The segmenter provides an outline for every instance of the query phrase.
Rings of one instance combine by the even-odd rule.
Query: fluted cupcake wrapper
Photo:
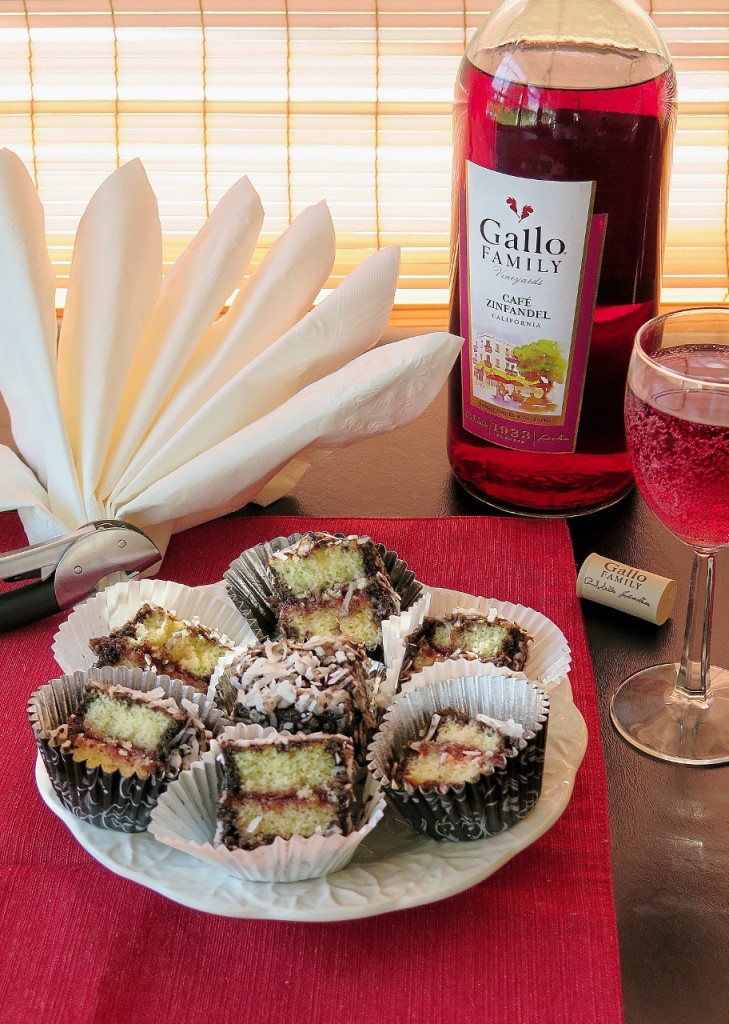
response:
[[[91,770],[83,763],[75,763],[71,755],[62,753],[56,748],[44,744],[39,746],[40,753],[54,790],[65,807],[77,817],[99,827],[129,833],[143,832],[147,828],[151,812],[166,783],[154,775],[142,780],[135,776],[127,778],[105,772],[100,766]]]
[[[152,815],[149,831],[158,841],[216,866],[229,873],[249,881],[272,882],[298,881],[321,876],[342,869],[351,860],[360,844],[382,818],[386,802],[373,777],[369,774],[355,788],[358,798],[354,814],[355,831],[346,836],[341,835],[282,838],[278,837],[270,844],[251,850],[232,850],[215,842],[216,812],[221,775],[215,760],[220,746],[214,740],[210,750],[170,785],[160,799]],[[276,729],[239,724],[228,728],[217,739],[247,739],[275,735]]]
[[[136,775],[125,777],[119,771],[107,772],[100,766],[90,769],[86,763],[75,761],[72,754],[64,752],[50,740],[51,732],[66,723],[79,706],[89,680],[96,679],[111,685],[118,685],[145,692],[160,688],[180,705],[183,698],[197,706],[199,718],[206,730],[215,736],[228,724],[220,709],[204,695],[170,677],[135,669],[109,667],[88,672],[78,671],[50,681],[32,694],[29,700],[28,713],[39,751],[53,788],[64,806],[75,816],[100,827],[128,833],[146,831],[153,808],[170,780],[170,776],[151,775],[145,780]]]
[[[515,673],[511,670],[474,659],[445,660],[436,664],[444,666],[441,671],[451,678],[469,675],[496,674],[525,676],[547,689],[559,683],[569,672],[571,665],[571,650],[563,633],[549,618],[534,609],[514,603],[438,588],[426,588],[430,603],[417,618],[392,617],[383,623],[383,652],[388,671],[387,679],[382,691],[385,698],[392,698],[398,690],[399,677],[405,655],[407,636],[421,625],[426,616],[441,618],[459,609],[477,612],[486,615],[492,611],[501,617],[518,624],[531,635],[526,663],[522,672]],[[429,668],[413,675],[402,687],[403,692],[434,681]]]
[[[225,583],[230,597],[260,641],[276,636],[277,622],[273,606],[273,592],[272,581],[268,571],[269,561],[275,553],[297,542],[304,535],[296,533],[288,537],[278,537],[248,549],[234,560],[224,574]],[[395,553],[376,541],[375,546],[382,558],[393,588],[400,598],[402,612],[411,607],[420,597],[423,587],[404,561]],[[334,535],[342,538],[342,532]]]
[[[503,678],[530,679],[525,672],[506,669],[487,662],[459,658],[440,661],[424,668],[402,683],[397,695],[411,692],[422,687],[456,678],[497,676]],[[385,668],[385,679],[382,690],[383,699],[388,705],[392,702],[401,662],[398,662],[395,670]],[[551,692],[551,687],[543,687]]]
[[[463,841],[480,839],[504,832],[526,816],[538,800],[542,783],[549,711],[549,699],[545,692],[527,680],[518,677],[482,676],[451,679],[421,687],[397,697],[387,712],[380,728],[368,750],[368,767],[382,787],[389,802],[417,831],[439,841]],[[393,784],[391,776],[394,764],[399,761],[406,744],[419,738],[434,714],[445,707],[453,707],[473,717],[481,713],[500,721],[512,719],[524,727],[524,736],[507,756],[504,765],[495,765],[476,782],[447,788],[446,792],[417,788],[411,791]]]
[[[60,626],[53,639],[53,653],[62,671],[67,672],[93,668],[97,657],[89,646],[89,639],[104,636],[133,617],[145,603],[159,606],[187,621],[195,620],[226,637],[237,647],[255,641],[250,628],[237,610],[222,599],[201,588],[193,588],[171,581],[156,579],[145,579],[121,582],[107,588],[78,605]]]

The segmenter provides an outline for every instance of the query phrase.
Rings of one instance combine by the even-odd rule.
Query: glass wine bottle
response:
[[[463,351],[449,381],[448,453],[454,475],[468,491],[496,507],[531,515],[577,515],[607,506],[625,495],[633,484],[623,427],[623,399],[631,346],[637,328],[657,313],[675,116],[675,77],[670,57],[649,16],[632,0],[507,0],[477,29],[460,67],[455,91],[451,299],[451,331],[464,337]]]

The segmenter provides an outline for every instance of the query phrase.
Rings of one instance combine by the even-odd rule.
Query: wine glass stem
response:
[[[704,702],[708,701],[710,693],[710,643],[713,610],[715,551],[695,548],[691,577],[686,626],[681,661],[678,673],[675,695],[682,698],[689,698]]]

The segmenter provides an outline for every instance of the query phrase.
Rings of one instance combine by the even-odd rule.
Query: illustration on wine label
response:
[[[527,451],[573,452],[575,446],[606,218],[592,216],[595,182],[527,181],[468,162],[462,199],[461,260],[467,271],[462,277],[462,331],[467,342],[462,361],[464,427],[495,444]]]

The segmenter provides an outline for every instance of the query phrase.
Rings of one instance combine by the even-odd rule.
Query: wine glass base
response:
[[[716,667],[710,669],[710,695],[708,701],[674,696],[674,690],[679,666],[676,662],[648,667],[632,675],[619,686],[612,698],[610,712],[613,725],[626,741],[646,754],[667,762],[697,766],[729,763],[729,671]]]

